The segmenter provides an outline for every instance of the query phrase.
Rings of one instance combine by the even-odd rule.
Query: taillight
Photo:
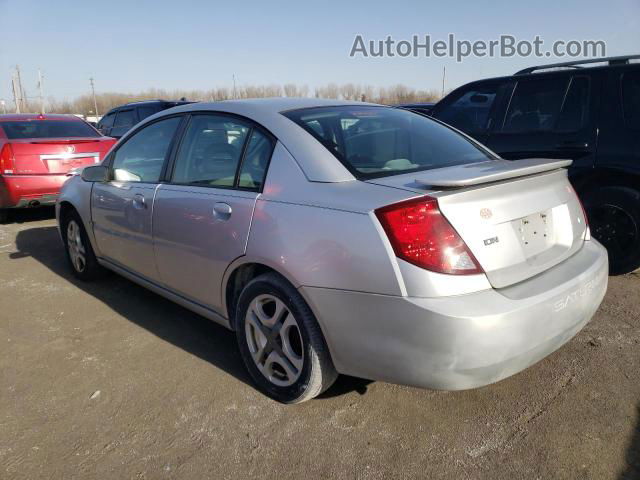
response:
[[[463,240],[440,211],[437,200],[431,197],[425,196],[378,209],[375,212],[387,235],[397,257],[415,265],[439,273],[462,275],[484,273],[473,255]]]
[[[9,143],[5,143],[0,152],[0,174],[13,174],[15,166],[14,163],[14,157],[13,150]]]
[[[585,234],[584,239],[586,240],[590,240],[591,238],[591,234],[590,229],[589,222],[586,211],[582,202],[580,198],[575,190],[572,185],[569,185],[570,190],[572,191],[576,198],[580,206],[582,211],[585,224]]]

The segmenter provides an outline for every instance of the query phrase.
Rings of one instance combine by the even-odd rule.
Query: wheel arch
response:
[[[229,326],[235,331],[235,309],[237,301],[242,290],[249,282],[258,276],[266,273],[273,272],[281,276],[297,289],[300,286],[290,274],[280,267],[265,259],[252,258],[244,256],[237,259],[229,265],[223,278],[222,292],[223,310],[229,320]]]

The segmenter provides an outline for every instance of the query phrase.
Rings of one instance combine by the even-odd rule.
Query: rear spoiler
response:
[[[470,186],[540,173],[567,167],[572,164],[572,160],[544,159],[533,158],[513,161],[500,159],[470,164],[447,167],[421,172],[420,177],[415,179],[416,183],[423,186],[460,187]]]

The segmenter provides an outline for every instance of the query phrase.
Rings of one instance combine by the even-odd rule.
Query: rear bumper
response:
[[[366,378],[435,389],[458,390],[478,387],[495,382],[514,374],[537,362],[569,341],[592,317],[605,295],[608,279],[608,261],[605,249],[595,241],[588,241],[575,255],[548,271],[513,287],[498,290],[492,289],[456,297],[424,298],[389,296],[319,288],[302,287],[301,292],[313,307],[323,330],[337,370],[342,373]]]
[[[19,208],[40,205],[54,205],[57,199],[60,189],[64,183],[69,177],[65,174],[57,174],[53,175],[8,175],[0,176],[0,208]]]

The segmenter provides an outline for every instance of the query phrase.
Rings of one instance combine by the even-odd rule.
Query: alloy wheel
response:
[[[81,273],[85,270],[86,266],[85,248],[82,241],[81,232],[79,225],[75,220],[70,220],[67,226],[67,246],[72,265],[77,272]]]
[[[304,362],[304,345],[297,321],[282,300],[270,294],[264,294],[256,297],[251,303],[247,311],[245,319],[245,330],[246,340],[254,363],[263,376],[275,385],[282,387],[292,386],[300,377]]]

